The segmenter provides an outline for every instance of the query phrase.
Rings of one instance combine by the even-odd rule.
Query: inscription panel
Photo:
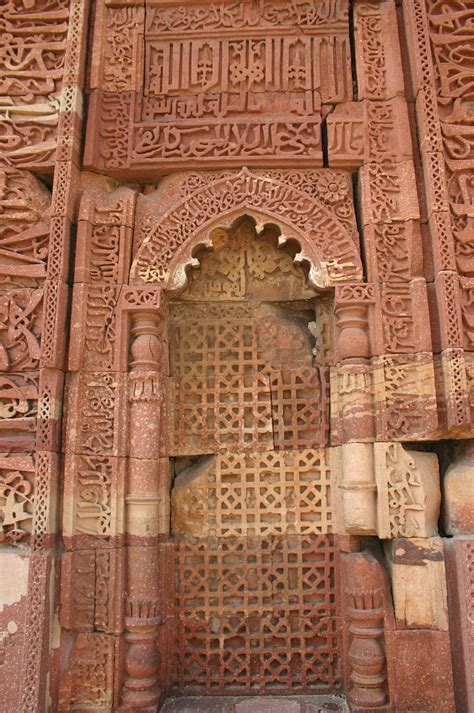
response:
[[[312,165],[320,166],[323,162],[321,142],[321,105],[350,101],[353,96],[347,0],[309,0],[300,4],[275,0],[258,3],[243,1],[213,4],[150,3],[143,18],[143,9],[99,5],[99,16],[107,29],[107,36],[95,40],[95,58],[91,84],[94,96],[91,105],[86,163],[100,169],[145,171],[149,169],[179,167],[183,161],[197,165],[240,164],[243,158],[250,165],[276,159],[280,163],[298,158]],[[122,149],[118,155],[114,148],[118,146]],[[112,111],[114,125],[109,124]]]

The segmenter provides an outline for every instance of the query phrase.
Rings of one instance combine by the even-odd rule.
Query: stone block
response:
[[[331,394],[331,445],[337,445],[350,442],[369,442],[375,440],[376,434],[375,392],[374,375],[370,361],[362,359],[348,360],[341,364],[330,368]]]
[[[458,275],[453,272],[444,272],[437,275],[434,282],[428,288],[428,292],[431,322],[433,333],[433,352],[438,353],[447,349],[457,349],[463,347],[463,329],[461,295]]]
[[[389,223],[367,223],[363,230],[363,238],[367,263],[368,281],[378,283],[406,282],[413,278],[422,274],[423,261],[419,221],[411,220],[407,221],[393,221]]]
[[[378,316],[382,325],[382,340],[381,351],[375,353],[392,354],[411,354],[431,351],[431,335],[426,284],[424,278],[418,278],[405,283],[397,281],[385,282],[380,285],[380,312]]]
[[[396,626],[400,629],[431,629],[439,631],[448,631],[448,612],[445,567],[444,563],[443,540],[439,537],[407,539],[396,538],[385,544],[391,580]]]
[[[335,531],[336,514],[334,501],[329,502],[329,492],[335,489],[335,474],[331,470],[331,462],[324,449],[305,449],[273,452],[256,452],[219,454],[215,456],[203,457],[177,475],[172,489],[172,530],[174,534],[198,537],[255,537],[268,536],[326,534]]]
[[[61,558],[60,623],[63,628],[71,630],[84,632],[101,631],[109,634],[114,633],[120,634],[123,629],[125,573],[125,548],[118,549],[80,550],[64,553]]]
[[[34,510],[37,505],[37,495],[35,487],[35,456],[31,454],[12,454],[7,452],[0,454],[0,543],[4,545],[14,545],[21,542],[29,542],[33,531]]]
[[[70,161],[57,162],[55,166],[54,182],[51,203],[51,216],[56,217],[67,217],[72,223],[76,223],[76,213],[77,211],[76,198],[80,180],[80,172],[76,165]]]
[[[0,387],[0,450],[17,453],[31,453],[35,449],[36,419],[38,412],[39,378],[38,372],[3,372]]]
[[[474,351],[474,278],[470,277],[459,277],[459,293],[462,319],[461,323],[462,339],[463,346],[466,351]]]
[[[119,638],[100,633],[89,633],[67,634],[63,633],[61,647],[61,656],[64,667],[60,685],[58,712],[67,713],[74,705],[83,709],[92,709],[104,712],[113,710],[114,705],[114,698],[117,699],[117,692],[115,688],[114,676],[122,648]],[[90,671],[94,671],[95,675],[91,677]]]
[[[359,0],[354,7],[354,23],[355,45],[358,73],[358,86],[359,98],[373,100],[386,100],[404,94],[403,78],[395,3],[391,0],[383,3],[366,3]]]
[[[349,443],[336,448],[329,449],[329,461],[331,470],[332,498],[337,514],[337,532],[355,535],[375,535],[377,530],[377,490],[375,480],[375,474],[373,444],[369,443]]]
[[[126,534],[135,538],[153,538],[162,533],[167,534],[169,530],[170,515],[169,494],[171,477],[169,460],[164,458],[153,460],[148,459],[128,458],[128,487],[129,493],[126,497]]]
[[[461,245],[457,248],[453,231],[450,214],[445,212],[437,212],[430,215],[428,221],[430,240],[430,251],[432,253],[434,273],[449,272],[457,269],[460,273],[470,274],[474,269],[474,257],[469,257],[469,250],[464,250]]]
[[[52,216],[50,222],[48,254],[47,271],[47,279],[50,281],[57,281],[63,283],[69,283],[70,279],[70,257],[71,235],[72,224],[69,218],[64,216]]]
[[[401,631],[387,632],[387,650],[392,667],[391,689],[393,693],[395,709],[402,711],[428,711],[432,713],[455,713],[450,641],[449,634],[444,632],[425,630]]]
[[[95,6],[94,21],[94,32],[88,89],[100,89],[111,92],[140,91],[143,85],[145,26],[145,7],[141,4],[131,2],[124,8],[114,6],[110,7],[104,0],[100,0]],[[122,55],[122,60],[117,61],[117,55]]]
[[[471,413],[474,407],[474,362],[471,366],[469,358],[469,353],[465,353],[462,349],[447,349],[435,358],[435,373],[438,401],[439,423],[443,437],[449,437],[445,434],[453,433],[458,436],[469,438],[473,436]]]
[[[68,375],[67,402],[67,412],[66,433],[64,441],[67,451],[88,456],[124,456],[127,450],[126,419],[127,380],[124,374],[98,372],[92,373],[82,372]]]
[[[417,95],[415,106],[417,125],[417,131],[421,154],[443,152],[443,147],[440,118],[433,100],[433,88],[431,85],[428,89],[421,88]]]
[[[50,307],[43,287],[34,289],[28,288],[9,289],[0,288],[0,317],[2,321],[2,332],[0,338],[0,368],[5,372],[35,371],[39,366],[40,362],[42,341],[49,324],[49,315],[45,316],[45,307]]]
[[[66,350],[66,340],[67,334],[65,328],[67,321],[67,314],[69,298],[69,286],[64,283],[49,280],[45,282],[44,293],[44,310],[45,318],[42,331],[41,356],[41,366],[47,368],[63,370]]]
[[[31,546],[33,551],[42,552],[54,548],[56,544],[56,534],[58,530],[58,495],[60,479],[60,460],[57,453],[37,450],[35,454],[35,471],[34,502]]]
[[[79,455],[67,453],[65,457],[64,478],[62,535],[65,546],[70,549],[85,548],[118,547],[122,542],[125,529],[124,516],[124,508],[126,465],[125,459],[104,455]]]
[[[43,451],[56,452],[60,450],[61,434],[62,399],[63,395],[64,377],[64,373],[57,369],[42,368],[39,373],[38,411],[36,425],[36,449]]]
[[[0,555],[0,635],[1,639],[0,656],[2,675],[1,683],[2,711],[13,711],[20,710],[22,693],[19,677],[22,671],[23,649],[27,632],[26,620],[27,608],[28,582],[30,559],[24,552],[2,549]]]
[[[326,116],[328,144],[328,160],[331,167],[355,168],[366,163],[397,162],[411,159],[413,154],[410,136],[410,128],[405,98],[398,96],[385,101],[370,101],[366,100],[335,105],[334,109]]]
[[[446,566],[447,576],[451,641],[454,682],[454,692],[457,711],[470,711],[474,705],[474,625],[472,613],[474,597],[474,540],[472,536],[456,537],[445,540]]]
[[[422,155],[422,163],[426,204],[428,217],[436,212],[449,212],[449,207],[447,185],[447,179],[445,163],[445,155],[441,152],[436,152],[430,153],[424,152]]]
[[[377,487],[377,531],[381,540],[402,537],[430,537],[437,534],[437,528],[441,497],[440,493],[438,460],[435,454],[404,449],[401,443],[375,443],[374,447],[375,463],[375,476]]]
[[[378,223],[386,223],[390,224],[394,221],[418,220],[421,216],[418,202],[414,166],[412,161],[404,161],[397,163],[392,162],[381,164],[372,162],[364,165],[359,172],[359,180],[362,216],[363,225]]]
[[[425,439],[438,431],[438,421],[434,361],[431,353],[395,355],[378,357],[372,360],[376,422],[376,441],[396,441]]]
[[[75,267],[75,282],[97,283],[99,286],[121,284],[127,281],[130,261],[133,222],[136,193],[130,189],[123,187],[108,193],[102,187],[85,189],[79,207],[77,253]]]
[[[443,500],[442,516],[443,527],[447,534],[453,536],[474,534],[474,441],[458,441],[454,447],[454,455],[445,472],[442,482]]]
[[[117,307],[121,288],[113,285],[100,286],[95,284],[89,284],[79,283],[74,286],[72,305],[69,356],[68,366],[70,371],[91,370],[108,372],[117,371],[120,365],[119,358],[119,346],[117,342]]]

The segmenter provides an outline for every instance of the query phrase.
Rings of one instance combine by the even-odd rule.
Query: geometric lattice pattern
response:
[[[214,469],[209,475],[207,505],[207,517],[211,534],[219,536],[260,536],[291,534],[326,534],[332,531],[330,492],[330,475],[324,448],[319,450],[279,451],[217,455]]]
[[[176,682],[179,693],[220,693],[233,694],[319,691],[328,692],[337,688],[339,681],[335,624],[335,567],[334,548],[331,536],[290,536],[283,538],[227,538],[176,542],[176,610],[178,618],[178,655],[176,665]]]
[[[327,388],[325,371],[312,368],[303,368],[299,369],[282,369],[276,372],[270,372],[270,381],[275,449],[314,447],[315,444],[324,445],[326,441],[326,421],[325,416],[327,404],[326,393]]]
[[[271,449],[273,445],[270,394],[268,376],[259,372],[256,356],[256,328],[250,319],[235,319],[229,322],[224,313],[219,320],[208,316],[196,320],[189,319],[173,324],[171,336],[171,355],[172,371],[175,382],[174,407],[172,452],[178,456],[210,453],[229,448]],[[188,312],[194,311],[190,304]]]
[[[265,330],[266,326],[253,317],[252,309],[245,305],[197,305],[187,304],[185,318],[171,321],[171,352],[172,392],[169,399],[171,406],[169,429],[171,434],[170,455],[196,455],[233,450],[263,450],[318,447],[327,444],[325,370],[307,367],[274,369],[267,364],[264,355],[258,348],[258,329]]]

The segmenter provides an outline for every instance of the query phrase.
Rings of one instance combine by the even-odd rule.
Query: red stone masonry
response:
[[[187,695],[220,702],[229,711],[275,711],[274,704],[297,713],[312,713],[311,696],[322,696],[319,710],[336,710],[344,698],[351,713],[473,712],[474,484],[474,116],[473,5],[465,0],[4,0],[0,20],[0,713],[168,711]]]

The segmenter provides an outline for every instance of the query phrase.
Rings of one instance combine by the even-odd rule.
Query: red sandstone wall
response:
[[[344,1],[181,3],[153,0],[9,0],[2,7],[0,69],[0,312],[0,711],[118,710],[123,702],[125,671],[153,699],[157,669],[163,693],[171,678],[166,653],[173,644],[168,586],[174,566],[166,522],[169,481],[162,401],[154,391],[166,375],[166,292],[208,224],[218,224],[229,211],[268,216],[290,229],[316,273],[318,285],[334,294],[334,305],[321,322],[335,333],[335,347],[324,355],[330,383],[325,447],[335,454],[334,491],[354,502],[353,464],[344,471],[346,454],[358,452],[367,491],[378,493],[373,510],[364,502],[365,522],[355,524],[341,515],[335,530],[341,555],[339,613],[342,677],[353,710],[368,710],[367,688],[355,693],[354,672],[371,675],[363,665],[367,653],[353,630],[360,609],[370,630],[385,672],[374,684],[383,710],[467,711],[474,707],[472,602],[473,584],[472,456],[469,449],[474,403],[472,117],[472,8],[466,0]],[[399,524],[410,508],[394,501],[393,467],[413,474],[426,471],[400,444],[437,443],[448,467],[443,485],[443,538],[437,533],[436,491],[412,489],[414,526]],[[385,562],[392,585],[364,549],[359,534],[387,540]],[[148,625],[143,645],[152,681],[134,663],[133,634]],[[151,356],[135,345],[135,355],[128,350],[141,333],[161,346]],[[356,597],[365,585],[371,597],[361,608]],[[432,593],[447,589],[449,628],[444,603]],[[157,635],[162,663],[151,652]],[[68,372],[67,393],[63,403],[64,374]],[[154,398],[136,396],[149,388]],[[150,311],[151,323],[140,321]]]

